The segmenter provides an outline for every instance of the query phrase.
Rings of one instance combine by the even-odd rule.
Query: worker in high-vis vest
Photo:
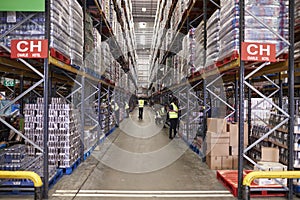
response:
[[[113,99],[111,102],[111,106],[112,110],[114,113],[115,117],[116,127],[120,126],[119,125],[119,119],[120,119],[119,115],[120,115],[119,111],[119,107],[117,103],[117,101],[116,103]]]
[[[175,100],[174,98],[171,102],[171,104],[169,106],[169,112],[168,112],[170,124],[169,135],[169,139],[173,139],[176,136],[177,132],[178,116],[178,110],[179,110],[176,104],[175,105]],[[174,132],[174,136],[172,136],[172,132]]]
[[[138,102],[139,110],[139,114],[138,118],[142,120],[143,119],[143,115],[144,101],[143,99],[139,99]]]

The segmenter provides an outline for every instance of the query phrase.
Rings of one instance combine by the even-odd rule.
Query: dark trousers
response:
[[[143,107],[139,107],[139,119],[143,119]]]
[[[174,137],[175,137],[177,133],[177,129],[178,119],[176,118],[174,119],[170,119],[170,125],[169,134],[169,138],[173,138],[172,135],[172,130],[174,130]]]
[[[126,118],[130,117],[129,116],[129,109],[125,109],[126,113]]]
[[[118,109],[116,112],[115,110],[115,117],[116,125],[118,128],[119,124],[120,118],[120,113]]]

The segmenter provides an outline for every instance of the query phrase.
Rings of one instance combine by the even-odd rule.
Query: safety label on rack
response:
[[[42,58],[47,58],[48,56],[48,40],[11,40],[11,58],[37,58],[35,59]]]
[[[244,61],[250,61],[269,62],[276,62],[276,45],[274,44],[259,43],[247,42],[242,42],[242,46],[241,59]]]

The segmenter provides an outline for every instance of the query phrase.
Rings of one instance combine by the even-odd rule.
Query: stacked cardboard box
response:
[[[279,149],[277,148],[266,147],[262,147],[261,150],[262,157],[260,163],[259,161],[255,167],[254,165],[254,171],[287,171],[287,166],[280,163],[279,162]],[[287,179],[273,179],[262,178],[254,180],[255,183],[261,186],[263,186],[273,184],[282,184],[286,185],[287,183]]]
[[[210,169],[236,169],[238,165],[238,124],[233,124],[227,123],[225,119],[213,118],[208,118],[207,122],[208,124],[208,128],[206,140],[207,144],[207,157],[206,161]],[[245,135],[244,146],[248,145],[248,127],[246,123],[244,126],[245,128],[244,133],[245,131]]]

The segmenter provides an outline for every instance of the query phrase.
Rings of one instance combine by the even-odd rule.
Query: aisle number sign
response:
[[[11,58],[47,58],[48,56],[48,40],[11,40]]]
[[[276,45],[274,44],[254,43],[252,42],[242,42],[242,46],[241,59],[244,61],[251,61],[270,62],[276,62]]]

